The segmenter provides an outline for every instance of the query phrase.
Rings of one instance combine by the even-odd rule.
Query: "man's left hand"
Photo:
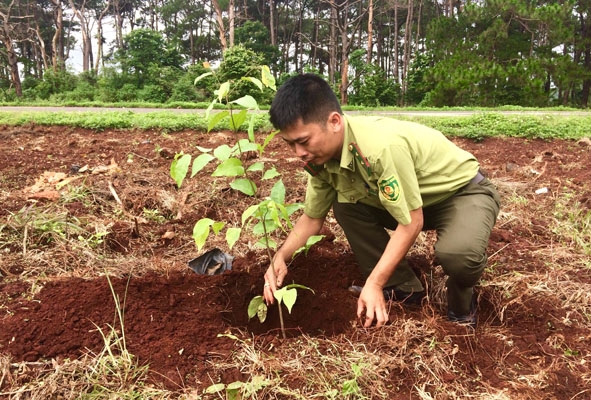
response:
[[[361,292],[358,300],[357,315],[359,319],[364,320],[364,327],[370,327],[375,319],[376,323],[376,327],[381,327],[388,321],[389,315],[382,289],[379,285],[371,284],[366,284]]]

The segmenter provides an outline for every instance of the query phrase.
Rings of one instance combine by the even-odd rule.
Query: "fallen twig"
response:
[[[116,191],[111,181],[108,181],[109,190],[115,199],[118,204],[123,208],[123,204],[116,192]]]

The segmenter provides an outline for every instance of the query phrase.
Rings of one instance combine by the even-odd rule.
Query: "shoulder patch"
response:
[[[395,202],[399,199],[401,190],[400,185],[397,179],[393,176],[386,179],[381,180],[378,185],[380,191],[385,198],[390,201]]]

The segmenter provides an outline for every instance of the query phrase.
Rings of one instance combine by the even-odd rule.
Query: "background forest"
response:
[[[0,101],[7,102],[145,102],[169,104],[196,103],[210,99],[217,83],[210,78],[193,85],[195,78],[205,72],[203,62],[209,62],[217,69],[220,82],[256,73],[256,65],[269,65],[279,84],[289,75],[302,72],[315,72],[326,77],[344,104],[370,106],[472,106],[493,107],[503,105],[588,107],[591,87],[591,0],[291,0],[0,0]],[[68,67],[75,53],[81,57],[81,71]],[[262,93],[259,102],[269,102],[270,94]]]

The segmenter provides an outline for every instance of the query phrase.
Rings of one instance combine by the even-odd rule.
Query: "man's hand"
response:
[[[263,296],[267,304],[273,304],[275,299],[274,296],[274,292],[279,288],[280,288],[288,271],[287,265],[282,257],[278,257],[276,256],[267,270],[264,276],[265,284],[264,283]]]
[[[376,321],[376,327],[382,327],[388,320],[388,311],[382,289],[379,285],[366,283],[361,292],[358,300],[357,315],[359,319],[364,320],[364,327],[366,328],[370,327],[375,319]]]

